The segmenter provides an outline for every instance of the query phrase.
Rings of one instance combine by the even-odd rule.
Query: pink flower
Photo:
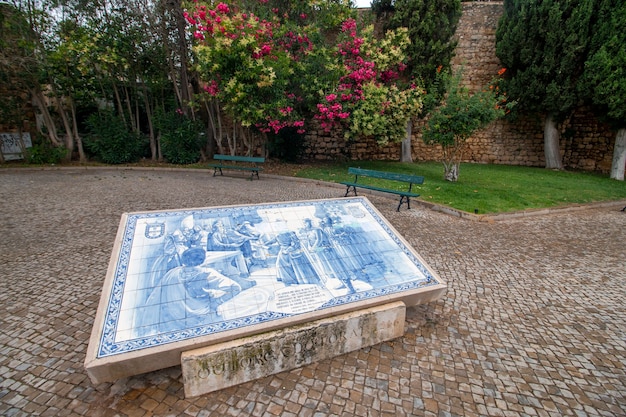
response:
[[[341,28],[342,32],[347,32],[352,31],[356,29],[356,21],[353,19],[348,19],[342,23],[342,27]]]
[[[279,112],[283,115],[285,116],[289,114],[293,111],[293,108],[288,106],[288,107],[281,109],[279,109]]]
[[[216,96],[219,92],[219,88],[216,81],[214,80],[212,80],[210,84],[204,87],[204,90],[212,96]]]
[[[230,12],[229,6],[224,3],[219,3],[216,8],[216,10],[223,14],[226,14]]]
[[[326,101],[331,102],[333,101],[338,97],[334,94],[330,94],[325,97],[326,99]]]

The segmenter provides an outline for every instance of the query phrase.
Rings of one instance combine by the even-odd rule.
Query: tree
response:
[[[29,81],[25,74],[33,75],[30,68],[37,63],[34,57],[34,44],[31,32],[25,17],[19,10],[8,4],[0,4],[0,86],[0,120],[5,125],[11,125],[16,127],[21,138],[22,122],[24,118],[26,101],[24,97],[28,95]],[[0,163],[5,161],[0,151]]]
[[[350,15],[351,9],[338,0],[321,3],[313,1],[287,2],[283,1],[243,2],[236,6],[219,3],[215,6],[198,2],[185,16],[193,27],[195,62],[204,90],[209,97],[206,101],[219,108],[229,115],[233,129],[232,135],[227,135],[231,154],[237,151],[235,136],[242,137],[248,152],[252,152],[252,142],[246,139],[248,129],[253,129],[264,134],[277,134],[284,128],[294,129],[299,133],[304,133],[306,116],[312,113],[311,109],[319,99],[319,91],[328,87],[326,82],[337,69],[331,69],[326,64],[330,54],[324,44],[328,40],[324,32],[336,26],[339,17]],[[215,120],[214,126],[221,126],[221,112],[209,111]],[[221,132],[215,132],[217,144],[221,147]]]
[[[423,141],[428,144],[439,144],[442,148],[442,162],[444,166],[444,179],[454,182],[458,180],[460,162],[462,158],[467,139],[476,131],[504,115],[504,110],[499,104],[499,97],[493,89],[484,90],[471,94],[468,88],[462,85],[460,70],[447,82],[447,93],[443,103],[431,113],[426,127],[423,133]]]
[[[597,17],[594,21],[594,26],[592,30],[591,50],[585,66],[581,84],[581,90],[595,108],[598,115],[605,120],[617,130],[614,148],[610,178],[623,181],[626,161],[626,3],[620,0],[600,0]]]
[[[0,7],[0,66],[0,77],[8,95],[3,106],[3,113],[15,122],[17,118],[21,118],[25,103],[24,97],[31,96],[34,103],[40,110],[45,128],[45,134],[53,146],[62,146],[62,142],[58,135],[55,121],[49,108],[40,83],[40,76],[43,70],[41,36],[38,32],[45,22],[50,21],[43,10],[37,10],[34,4],[26,11],[18,7],[2,3]],[[22,98],[17,102],[18,97]]]
[[[544,113],[544,148],[546,168],[555,169],[563,169],[559,146],[560,135],[556,125],[569,116],[581,99],[577,83],[581,76],[588,51],[594,0],[504,0],[504,12],[496,32],[496,53],[501,62],[507,69],[507,78],[502,85],[511,100],[517,101],[516,111],[524,113]]]
[[[323,101],[317,105],[318,113],[316,117],[327,131],[339,125],[344,129],[344,137],[349,140],[356,140],[361,137],[373,137],[381,145],[402,140],[405,135],[405,126],[408,120],[421,112],[423,90],[412,84],[407,85],[401,81],[400,74],[407,67],[404,62],[406,58],[405,51],[409,42],[406,27],[387,32],[383,39],[374,38],[373,26],[369,26],[359,33],[356,21],[348,18],[342,25],[341,33],[338,39],[338,48],[339,66],[344,69],[336,87],[327,91]]]
[[[403,27],[407,28],[410,43],[406,50],[407,60],[407,67],[405,74],[425,89],[427,95],[424,99],[423,107],[418,117],[423,118],[439,103],[445,91],[445,87],[439,76],[449,72],[451,62],[457,43],[454,36],[461,13],[461,0],[373,0],[372,9],[376,15],[378,20],[382,22],[384,31],[396,29]],[[411,150],[411,140],[412,122],[410,118],[406,127],[406,138],[403,143],[402,161],[408,162],[412,161]]]

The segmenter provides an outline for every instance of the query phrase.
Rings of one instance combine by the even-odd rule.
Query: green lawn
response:
[[[297,172],[295,176],[335,182],[354,179],[346,173],[348,166],[425,176],[425,183],[417,188],[423,200],[451,207],[462,211],[489,214],[517,211],[526,209],[562,206],[570,204],[621,200],[626,199],[626,182],[611,180],[608,176],[582,172],[553,171],[540,168],[497,165],[471,164],[461,164],[458,182],[454,183],[443,180],[443,167],[441,163],[434,162],[412,163],[369,161],[353,161],[342,163],[322,164],[304,167]],[[402,189],[403,185],[389,181],[367,180],[388,188]]]

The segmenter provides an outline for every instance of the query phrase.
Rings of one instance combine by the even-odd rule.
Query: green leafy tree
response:
[[[441,75],[449,73],[450,65],[457,43],[454,36],[461,13],[461,0],[373,0],[372,9],[383,26],[384,31],[396,29],[403,27],[408,29],[408,35],[410,42],[406,50],[407,60],[407,67],[405,74],[412,78],[425,89],[426,93],[421,111],[418,117],[424,117],[439,103],[445,92],[445,84],[441,79]],[[401,160],[408,162],[412,160],[411,151],[411,142],[412,120],[406,125],[406,138],[403,144]]]
[[[600,0],[597,17],[592,30],[591,49],[589,56],[586,62],[581,84],[582,93],[594,106],[598,115],[616,129],[616,136],[610,178],[623,181],[626,161],[626,3],[620,0]]]
[[[504,115],[504,109],[500,107],[498,94],[492,89],[486,89],[472,94],[467,87],[463,86],[461,80],[461,72],[459,71],[447,82],[447,93],[443,103],[431,113],[426,127],[423,133],[423,139],[426,144],[439,144],[442,148],[442,161],[444,168],[444,179],[454,182],[458,180],[460,163],[462,159],[467,139],[475,132]]]
[[[504,13],[499,23],[496,34],[496,53],[502,63],[507,69],[507,77],[501,85],[508,95],[509,99],[518,102],[515,111],[525,113],[536,113],[544,115],[544,148],[546,168],[557,169],[563,168],[559,145],[560,135],[556,125],[571,113],[581,98],[577,84],[582,74],[589,47],[590,31],[595,0],[504,0]]]
[[[0,4],[0,86],[0,120],[4,126],[17,128],[21,138],[21,129],[26,109],[26,101],[22,98],[28,95],[28,85],[24,76],[24,71],[35,63],[33,52],[32,34],[25,17],[19,10],[8,4]],[[0,162],[4,162],[2,154],[0,151]]]
[[[3,97],[2,112],[3,120],[8,120],[16,125],[20,126],[26,104],[31,99],[40,110],[45,128],[45,136],[53,146],[62,146],[62,141],[57,133],[57,128],[53,115],[49,108],[40,83],[40,77],[44,70],[44,54],[42,53],[41,30],[49,21],[48,15],[34,3],[27,9],[22,9],[19,4],[12,5],[0,2],[0,80],[3,86],[2,93],[7,96]]]
[[[374,36],[374,30],[372,25],[367,26],[360,32],[355,19],[348,19],[342,25],[341,33],[338,39],[338,54],[340,66],[344,70],[336,87],[328,90],[322,102],[317,105],[318,112],[315,117],[327,131],[339,125],[343,129],[345,138],[349,140],[357,140],[362,137],[372,137],[381,145],[402,140],[405,134],[405,126],[408,120],[421,112],[423,90],[414,85],[407,85],[398,77],[407,66],[404,62],[406,58],[405,51],[409,41],[406,28],[400,28],[386,33],[384,37],[379,39]]]
[[[119,164],[135,162],[143,156],[146,148],[146,144],[143,136],[129,130],[126,122],[120,116],[115,114],[111,110],[99,113],[95,113],[89,116],[87,123],[89,129],[89,133],[85,141],[86,148],[94,156],[101,161],[108,164]]]
[[[229,150],[232,154],[238,150],[234,138],[238,131],[251,153],[252,145],[245,139],[246,129],[253,129],[264,134],[275,135],[285,128],[295,128],[296,133],[304,133],[306,119],[326,82],[338,68],[333,69],[325,65],[331,54],[325,46],[325,34],[339,17],[350,15],[351,9],[339,1],[326,2],[304,1],[292,2],[267,1],[263,2],[243,2],[235,4],[199,2],[185,15],[193,27],[196,69],[208,98],[204,99],[225,112],[233,122],[232,135],[227,135]],[[209,111],[216,121],[221,127],[221,111]],[[223,134],[215,129],[214,134],[219,149]]]

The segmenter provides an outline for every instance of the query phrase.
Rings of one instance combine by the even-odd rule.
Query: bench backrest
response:
[[[354,175],[359,176],[363,176],[382,179],[399,181],[414,184],[424,184],[424,177],[422,176],[409,175],[405,174],[387,172],[364,169],[351,167],[348,169],[348,173]]]
[[[257,157],[237,156],[220,154],[216,154],[212,157],[216,160],[231,161],[245,162],[254,163],[262,163],[266,160],[265,159],[264,157]]]

